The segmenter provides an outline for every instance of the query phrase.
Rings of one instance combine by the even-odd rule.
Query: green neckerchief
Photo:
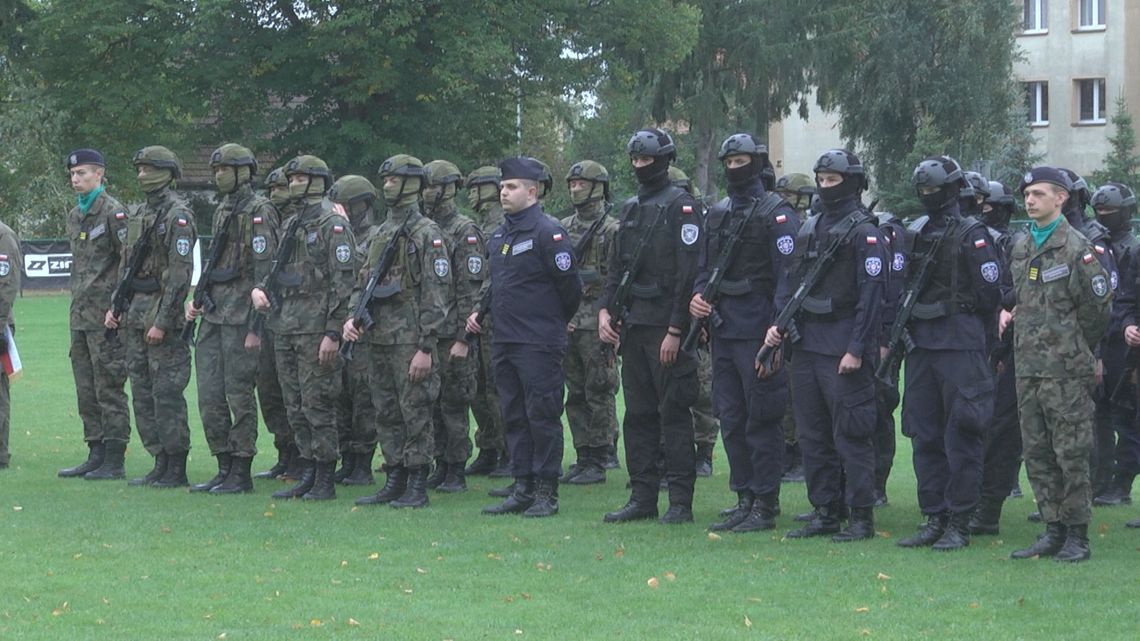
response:
[[[86,216],[88,214],[91,207],[100,194],[102,194],[105,190],[104,186],[101,185],[86,194],[80,194],[77,196],[79,208],[82,216]]]
[[[1030,231],[1035,243],[1035,247],[1040,248],[1048,239],[1058,226],[1063,216],[1059,216],[1052,223],[1043,228],[1038,228],[1035,224],[1030,227]]]

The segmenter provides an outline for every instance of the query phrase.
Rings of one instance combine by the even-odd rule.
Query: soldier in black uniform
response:
[[[890,381],[875,379],[877,419],[873,440],[875,451],[875,494],[874,507],[883,507],[889,504],[886,488],[896,450],[896,429],[894,414],[901,400],[898,384],[898,368],[890,373]],[[906,274],[905,235],[905,225],[896,215],[886,212],[876,214],[877,224],[887,244],[887,252],[890,259],[889,277],[883,288],[884,298],[881,314],[882,332],[879,354],[876,354],[876,366],[886,347],[885,343],[895,316]]]
[[[756,376],[754,356],[763,343],[765,331],[788,300],[787,267],[794,249],[800,220],[790,205],[777,195],[766,191],[759,177],[768,155],[766,146],[749,133],[736,133],[723,141],[718,157],[724,165],[729,195],[709,210],[690,310],[694,319],[709,319],[713,365],[713,394],[730,468],[729,486],[739,496],[736,510],[708,529],[744,532],[774,529],[783,465],[784,438],[782,421],[788,398],[787,374],[783,369],[766,378]],[[718,298],[706,301],[704,292],[715,269],[722,268]],[[724,245],[736,234],[736,251],[730,256],[724,255]]]
[[[886,242],[860,198],[868,183],[861,161],[848,150],[832,149],[820,156],[814,167],[820,202],[819,210],[801,227],[794,247],[791,286],[799,287],[808,270],[838,241],[833,260],[809,292],[807,301],[795,320],[799,340],[792,347],[790,382],[795,391],[794,412],[803,455],[808,497],[816,511],[804,527],[787,533],[788,538],[804,538],[831,534],[834,542],[860,541],[874,537],[873,517],[875,454],[873,439],[876,418],[874,364],[879,345],[880,313],[889,262]],[[768,330],[765,342],[771,346],[781,345],[786,338],[774,324]],[[845,507],[851,510],[847,529],[840,530]]]
[[[678,349],[690,321],[688,307],[697,266],[701,232],[698,203],[685,191],[669,182],[668,167],[677,156],[673,139],[661,129],[642,129],[633,135],[626,146],[640,187],[638,195],[625,201],[599,316],[599,335],[604,342],[620,347],[622,356],[622,385],[626,409],[623,420],[626,459],[632,494],[625,507],[605,515],[605,522],[623,522],[656,517],[660,473],[657,463],[663,446],[670,506],[661,523],[692,522],[691,508],[695,478],[694,430],[691,409],[698,395],[697,361]],[[615,300],[627,270],[632,286],[627,300]],[[637,265],[632,264],[637,245],[644,243]]]
[[[1104,340],[1100,343],[1099,356],[1103,363],[1101,391],[1096,403],[1096,447],[1099,477],[1105,489],[1092,500],[1096,506],[1115,506],[1131,504],[1130,491],[1134,480],[1140,470],[1140,437],[1135,420],[1136,393],[1130,372],[1134,372],[1139,352],[1125,343],[1127,299],[1136,295],[1134,290],[1127,296],[1118,296]],[[1131,221],[1136,211],[1136,198],[1130,187],[1117,183],[1107,183],[1093,194],[1091,201],[1099,222],[1108,230],[1111,250],[1117,262],[1121,284],[1134,284],[1138,272],[1136,240],[1131,231]],[[1133,314],[1130,324],[1135,325]]]
[[[979,501],[984,445],[984,431],[993,414],[994,382],[987,355],[987,331],[994,328],[1000,297],[1001,262],[996,246],[981,221],[960,215],[959,196],[967,183],[957,162],[945,155],[924,160],[915,169],[913,181],[926,213],[907,228],[912,270],[919,272],[918,261],[931,260],[925,284],[908,282],[907,288],[917,288],[918,299],[908,325],[914,347],[906,357],[903,409],[903,433],[912,439],[914,469],[917,477],[919,505],[927,520],[917,533],[898,542],[901,547],[933,547],[938,550],[958,549],[969,545],[968,522]]]
[[[990,181],[982,207],[982,219],[1001,258],[1001,310],[999,317],[998,341],[989,352],[989,362],[996,375],[993,418],[988,425],[985,436],[981,492],[978,507],[969,522],[970,535],[995,535],[999,533],[999,521],[1004,502],[1016,485],[1021,462],[1021,439],[1012,344],[1012,327],[1009,322],[1016,301],[1010,268],[1012,247],[1015,241],[1009,230],[1009,222],[1016,206],[1012,192],[1001,183]]]
[[[530,517],[546,517],[558,513],[558,482],[563,452],[563,429],[562,422],[564,382],[562,363],[567,343],[567,325],[577,310],[583,292],[568,233],[545,214],[538,202],[539,183],[545,173],[540,163],[532,158],[522,157],[503,160],[500,200],[508,215],[486,244],[491,266],[491,314],[495,322],[493,353],[495,375],[515,481],[512,493],[500,504],[483,509],[488,514],[520,513]],[[466,331],[480,333],[477,312],[469,316]]]

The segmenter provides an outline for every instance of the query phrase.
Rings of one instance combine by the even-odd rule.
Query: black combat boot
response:
[[[871,506],[861,508],[851,508],[847,527],[842,530],[831,538],[832,542],[843,543],[871,539],[875,536],[873,510]]]
[[[569,466],[566,471],[558,480],[562,483],[567,483],[582,470],[584,462],[588,459],[588,448],[582,447],[576,447],[576,452],[577,460]]]
[[[314,460],[301,458],[298,456],[291,461],[290,465],[297,465],[302,471],[299,476],[295,485],[289,488],[273,493],[271,498],[286,499],[299,498],[312,489],[315,482],[316,472],[316,464]]]
[[[521,477],[515,479],[511,486],[513,490],[511,495],[507,497],[501,503],[483,508],[481,513],[490,515],[513,514],[521,514],[531,507],[535,500],[535,481],[533,477]]]
[[[584,485],[606,483],[606,474],[604,463],[606,449],[604,446],[595,448],[583,448],[578,462],[580,467],[578,472],[566,482],[575,485]]]
[[[105,455],[105,443],[101,441],[89,441],[87,444],[89,451],[87,459],[79,465],[69,468],[65,468],[58,471],[58,476],[65,478],[82,477],[86,474],[98,468],[102,465]]]
[[[476,457],[466,469],[465,473],[471,476],[486,475],[495,469],[498,459],[498,451],[493,449],[481,449]]]
[[[1134,477],[1117,475],[1110,484],[1108,490],[1096,496],[1093,500],[1093,504],[1097,506],[1112,507],[1124,505],[1130,505],[1132,502],[1130,493]]]
[[[386,482],[376,494],[358,498],[355,502],[358,505],[380,505],[387,504],[401,497],[407,488],[408,480],[408,469],[400,464],[395,466],[386,466]]]
[[[167,459],[166,470],[162,477],[152,483],[150,487],[165,489],[184,487],[189,485],[188,479],[186,473],[186,463],[188,452],[181,452],[173,454],[167,454]]]
[[[784,472],[780,481],[785,483],[798,482],[804,482],[805,479],[801,452],[798,443],[785,444]]]
[[[813,509],[812,511],[803,513],[799,513],[793,516],[793,520],[797,522],[809,522],[815,518],[817,514],[817,511]]]
[[[512,469],[510,463],[510,453],[506,450],[501,450],[498,459],[496,466],[492,471],[488,473],[488,476],[492,478],[513,478]]]
[[[911,548],[920,547],[927,547],[931,546],[941,538],[947,527],[949,519],[946,513],[939,513],[927,515],[927,521],[921,526],[916,534],[898,541],[897,545],[901,547]]]
[[[83,478],[87,480],[109,480],[125,478],[125,471],[124,467],[126,443],[121,441],[105,441],[104,446],[104,456],[101,465],[95,469],[86,473]]]
[[[285,469],[279,477],[284,480],[300,480],[310,469],[312,461],[307,459],[302,458],[298,447],[294,444],[289,444],[289,460]]]
[[[149,485],[158,480],[165,474],[168,461],[168,457],[165,452],[161,452],[155,456],[153,468],[145,476],[129,480],[127,485],[134,486],[138,486]]]
[[[229,473],[224,481],[210,490],[210,494],[235,494],[252,492],[254,488],[251,473],[252,457],[231,456]]]
[[[1027,521],[1037,523],[1043,522],[1043,518],[1040,511],[1034,511],[1030,513],[1027,517]]]
[[[394,508],[418,508],[427,507],[430,501],[427,492],[427,480],[430,470],[428,464],[409,468],[408,479],[404,493],[389,504]]]
[[[559,509],[558,500],[558,480],[538,478],[535,482],[534,500],[530,506],[521,514],[525,517],[536,518],[553,516],[557,514]]]
[[[303,494],[300,498],[307,501],[322,500],[332,500],[336,498],[335,483],[334,478],[337,464],[336,460],[325,462],[315,462],[314,480],[308,491]]]
[[[229,475],[232,462],[231,454],[227,453],[218,453],[216,457],[218,465],[218,470],[215,476],[204,482],[190,486],[190,492],[208,492],[219,485],[221,485]]]
[[[355,452],[345,452],[341,454],[341,461],[340,466],[335,472],[333,478],[335,484],[343,484],[344,480],[353,473],[357,465],[357,458]]]
[[[602,520],[607,523],[619,523],[658,518],[657,496],[645,499],[636,496],[632,496],[623,507],[616,511],[606,513]]]
[[[841,529],[840,506],[821,506],[816,508],[813,517],[805,526],[787,533],[785,538],[808,538],[812,537],[838,534]]]
[[[605,448],[605,459],[603,465],[604,469],[620,469],[621,465],[617,453],[616,441]]]
[[[1065,544],[1067,537],[1067,527],[1059,522],[1046,524],[1046,531],[1038,537],[1035,543],[1028,548],[1016,550],[1010,554],[1011,559],[1027,559],[1037,557],[1050,557],[1056,555]]]
[[[281,444],[275,445],[278,455],[276,463],[269,469],[263,472],[258,473],[251,478],[259,479],[275,479],[285,472],[290,456],[290,451],[287,445]]]
[[[706,478],[712,476],[713,470],[713,465],[714,443],[698,443],[696,447],[696,476]]]
[[[506,498],[510,496],[515,492],[517,481],[517,479],[506,486],[492,489],[487,492],[488,496],[496,498]]]
[[[1140,528],[1140,519],[1137,519],[1126,522],[1126,527],[1131,528]]]
[[[999,535],[999,524],[1004,498],[1000,497],[983,497],[969,521],[968,527],[970,535]]]
[[[940,551],[948,551],[961,549],[969,546],[969,524],[971,513],[951,513],[944,531],[940,538],[932,545],[932,549]]]
[[[444,493],[456,493],[465,492],[467,488],[465,479],[464,464],[461,462],[449,464],[447,474],[444,480],[436,490]]]
[[[742,533],[774,529],[776,525],[775,520],[775,507],[778,503],[778,497],[774,495],[766,495],[764,496],[756,496],[745,519],[730,529],[733,532]]]
[[[343,480],[343,485],[350,486],[366,486],[375,484],[375,480],[372,472],[371,465],[375,450],[371,448],[369,451],[348,455],[355,458],[355,464],[350,475]]]
[[[889,506],[889,500],[885,488],[875,489],[873,507],[878,508]]]
[[[1081,562],[1092,558],[1088,536],[1088,528],[1087,524],[1068,526],[1065,541],[1061,549],[1055,554],[1054,559],[1059,562]]]
[[[694,519],[691,506],[686,504],[671,503],[665,513],[658,519],[658,523],[665,525],[691,523]]]
[[[742,522],[748,517],[751,510],[754,499],[754,495],[751,491],[746,489],[738,492],[738,501],[735,506],[721,510],[720,515],[724,519],[707,527],[708,531],[718,531],[729,530]]]
[[[434,466],[427,478],[425,486],[429,489],[437,489],[442,483],[446,477],[449,466],[442,458],[436,458]]]

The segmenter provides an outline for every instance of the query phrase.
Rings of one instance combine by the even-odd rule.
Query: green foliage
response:
[[[1136,193],[1140,193],[1140,154],[1136,153],[1136,136],[1132,117],[1128,110],[1125,98],[1121,95],[1117,98],[1111,122],[1115,131],[1108,139],[1112,148],[1105,156],[1102,169],[1092,173],[1091,178],[1094,184],[1100,185],[1110,181],[1126,184]]]
[[[916,132],[914,147],[896,164],[900,171],[900,176],[897,180],[881,184],[878,189],[880,201],[876,209],[891,212],[904,219],[922,214],[922,207],[912,182],[913,169],[926,157],[949,153],[952,142],[937,126],[930,116],[922,119]],[[901,172],[905,168],[909,168],[903,176]]]

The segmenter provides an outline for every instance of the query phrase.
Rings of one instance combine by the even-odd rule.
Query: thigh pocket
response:
[[[876,421],[875,388],[873,382],[862,387],[844,392],[839,400],[838,412],[835,418],[838,432],[852,440],[863,440],[872,438],[875,429]]]
[[[993,415],[994,387],[994,380],[988,376],[983,379],[960,387],[951,412],[951,425],[964,432],[979,434],[984,432]]]
[[[559,420],[563,412],[563,392],[562,387],[548,392],[535,392],[528,395],[525,401],[527,416],[532,419],[548,419]]]
[[[679,354],[677,362],[670,368],[664,368],[664,376],[666,377],[665,394],[667,398],[677,405],[688,408],[695,404],[699,396],[700,383],[697,374],[698,363],[695,359]]]

